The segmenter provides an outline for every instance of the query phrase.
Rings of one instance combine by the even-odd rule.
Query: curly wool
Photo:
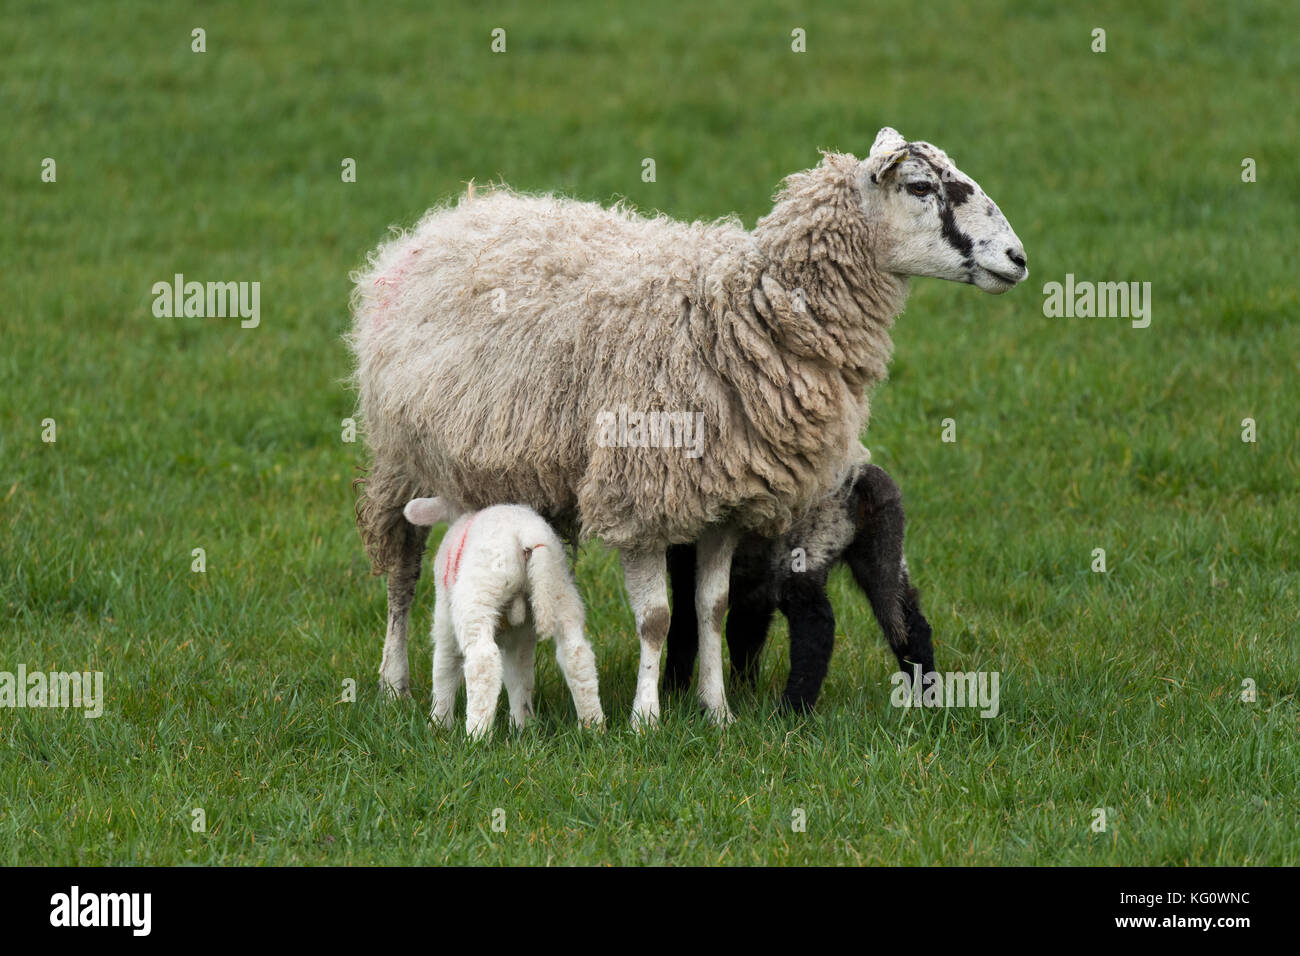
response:
[[[771,212],[749,233],[734,219],[689,224],[557,197],[521,195],[503,188],[465,196],[453,207],[432,210],[411,230],[382,245],[355,279],[352,334],[361,415],[375,463],[358,518],[378,571],[392,563],[383,549],[393,538],[390,490],[398,508],[413,494],[439,494],[472,510],[503,502],[523,503],[612,547],[641,549],[695,541],[705,527],[724,522],[767,536],[783,533],[797,516],[836,487],[869,414],[864,388],[885,376],[891,349],[889,331],[907,296],[907,279],[875,269],[872,227],[862,214],[855,157],[828,153],[817,167],[788,177]],[[703,413],[703,455],[689,458],[678,448],[600,447],[598,421],[623,406],[643,411]]]

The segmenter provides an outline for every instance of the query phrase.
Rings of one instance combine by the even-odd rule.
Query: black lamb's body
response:
[[[781,701],[784,707],[808,711],[815,704],[827,672],[834,642],[835,618],[825,589],[829,573],[838,562],[844,561],[867,598],[903,672],[911,677],[918,664],[923,675],[934,670],[930,625],[922,613],[918,593],[910,581],[903,551],[904,514],[900,489],[884,470],[871,464],[855,465],[841,488],[779,538],[744,537],[735,551],[730,576],[730,605],[725,629],[733,679],[752,688],[757,681],[758,661],[775,611],[779,609],[788,621],[790,641],[790,675]],[[698,634],[694,601],[674,601],[667,645],[665,687],[677,692],[688,687],[697,652]],[[669,549],[668,568],[674,594],[694,595],[695,547],[685,544]]]

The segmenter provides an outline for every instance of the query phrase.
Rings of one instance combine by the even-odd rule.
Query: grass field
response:
[[[17,0],[0,13],[0,211],[0,342],[0,671],[102,670],[106,700],[98,720],[67,710],[0,709],[0,863],[519,863],[1292,864],[1300,862],[1300,333],[1296,285],[1299,23],[1294,4],[1102,4],[1078,16],[1047,0],[993,4],[753,4],[724,13],[699,4],[464,4],[48,4]],[[752,227],[784,174],[816,163],[818,146],[864,154],[882,124],[939,144],[996,199],[1028,249],[1032,279],[1002,298],[938,280],[916,280],[865,441],[907,494],[910,563],[934,627],[940,669],[1001,673],[1001,712],[896,710],[888,703],[892,662],[862,596],[837,572],[838,646],[817,714],[795,719],[774,708],[787,670],[783,624],[767,650],[757,698],[732,697],[738,723],[716,731],[678,701],[653,735],[629,729],[637,644],[614,556],[588,544],[578,569],[611,725],[603,735],[581,733],[549,649],[541,656],[539,727],[474,745],[428,728],[430,588],[422,585],[412,628],[413,702],[385,702],[375,688],[385,603],[352,524],[350,483],[363,451],[339,438],[355,402],[345,385],[348,275],[386,232],[477,178],[707,219],[735,211]],[[261,320],[154,317],[151,286],[180,272],[190,279],[261,282]],[[1152,322],[1044,317],[1042,283],[1076,279],[1151,282]],[[806,29],[807,53],[791,52],[792,29]],[[489,50],[494,27],[506,29],[507,52]],[[955,419],[957,442],[940,441],[942,419]],[[193,28],[206,29],[206,53],[191,52]],[[1094,548],[1106,549],[1107,573],[1091,571]],[[642,158],[656,159],[656,182],[642,182]],[[1242,442],[1244,418],[1257,422],[1258,441]]]

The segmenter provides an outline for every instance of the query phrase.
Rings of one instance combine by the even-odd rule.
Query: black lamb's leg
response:
[[[774,541],[747,534],[740,542],[733,557],[729,581],[730,605],[726,625],[726,640],[729,654],[732,680],[739,688],[753,691],[757,685],[759,662],[776,608],[778,587],[776,566],[773,561]]]
[[[921,612],[919,594],[910,581],[903,550],[905,520],[901,492],[885,471],[874,465],[867,465],[854,487],[857,533],[843,556],[856,582],[869,599],[874,614],[903,672],[912,678],[918,664],[923,675],[935,670],[930,625]]]
[[[696,574],[696,553],[694,545],[673,545],[667,551],[667,567],[671,586],[672,600],[670,624],[666,642],[666,658],[662,687],[666,693],[682,693],[688,691],[698,650],[698,626],[695,606]]]
[[[790,673],[782,700],[783,708],[799,711],[809,711],[814,706],[827,673],[834,644],[835,618],[826,590],[827,571],[807,572],[793,575],[784,589],[778,606],[788,621],[790,640]]]
[[[756,689],[760,658],[776,608],[771,588],[760,588],[739,592],[733,592],[726,627],[726,640],[730,658],[732,679],[738,686],[751,690]],[[733,574],[733,588],[737,582]]]
[[[906,645],[904,649],[895,651],[901,669],[910,674],[914,674],[916,665],[920,664],[920,673],[924,675],[935,671],[931,627],[921,610],[919,591],[910,583],[905,563],[903,569],[904,594],[902,603],[904,624],[906,631]]]

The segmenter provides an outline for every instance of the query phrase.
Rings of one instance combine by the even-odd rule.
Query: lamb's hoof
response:
[[[583,728],[595,732],[603,732],[605,728],[604,717],[602,713],[597,713],[581,720],[581,724]]]
[[[786,695],[780,701],[779,710],[785,714],[797,716],[809,716],[813,711],[816,698],[799,697]]]
[[[381,691],[390,699],[410,699],[412,696],[409,687],[409,681],[405,680],[399,681],[391,681],[381,677],[379,684]]]

